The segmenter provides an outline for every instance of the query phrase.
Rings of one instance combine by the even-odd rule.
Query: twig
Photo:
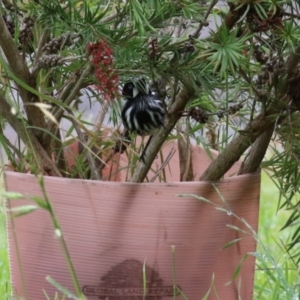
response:
[[[109,22],[113,20],[117,17],[119,17],[117,16],[119,15],[117,11],[116,13],[114,13],[110,15],[105,18],[104,17],[101,21],[101,23],[104,23]]]
[[[192,34],[192,38],[198,38],[201,31],[203,27],[206,23],[207,22],[207,18],[208,18],[211,12],[211,11],[217,3],[219,1],[217,0],[213,0],[208,9],[204,17],[203,21],[200,22],[199,26],[196,31]]]
[[[42,56],[42,49],[46,42],[49,35],[49,31],[48,30],[44,30],[40,38],[38,46],[35,57],[33,65],[33,69],[31,75],[34,79],[36,77],[40,69],[40,68],[38,65],[39,58]]]
[[[20,150],[10,142],[10,141],[4,134],[3,137],[5,141],[5,142],[9,148],[11,148],[18,157],[20,160],[24,158],[24,156]]]
[[[80,72],[76,72],[73,76],[68,78],[65,83],[65,84],[62,85],[56,93],[55,96],[55,98],[59,99],[62,101],[63,101],[67,98],[77,81],[81,74],[78,73]],[[57,109],[58,108],[54,109],[53,109],[52,113],[56,111]]]
[[[71,103],[77,95],[80,90],[85,79],[91,74],[92,70],[92,67],[89,63],[77,81],[71,92],[67,98],[63,101],[65,105],[70,105]],[[57,107],[53,114],[56,120],[60,120],[63,113],[64,109],[63,107]]]
[[[283,12],[282,11],[283,15],[288,16],[292,18],[300,19],[300,14],[295,14],[284,11]]]
[[[258,91],[254,85],[251,80],[241,68],[239,68],[239,72],[242,77],[251,87],[254,93],[261,102],[261,98],[265,95],[260,94],[262,93]],[[265,103],[267,100],[268,99],[265,99]]]
[[[152,178],[151,178],[150,182],[154,182],[159,175],[165,167],[169,162],[176,152],[176,151],[173,147],[170,152],[164,161],[161,166]]]
[[[75,75],[73,79],[70,79],[68,83],[66,84],[65,88],[62,92],[61,96],[59,97],[62,102],[64,102],[64,104],[68,105],[73,101],[80,90],[83,86],[84,79],[89,76],[92,70],[92,66],[88,65],[79,78]],[[61,106],[54,106],[51,112],[54,117],[57,121],[59,123],[64,112],[65,108]],[[47,124],[47,128],[50,132],[54,132],[53,131],[55,124],[51,122]],[[43,137],[47,136],[47,132],[43,132]]]
[[[78,124],[78,122],[73,113],[71,110],[68,110],[68,112],[70,116],[70,120],[72,123],[76,132],[77,132],[78,138],[83,147],[87,149],[86,154],[89,165],[91,172],[92,179],[102,180],[101,176],[98,169],[93,157],[88,146],[86,144],[85,137]]]
[[[20,150],[12,144],[8,138],[4,135],[3,131],[3,127],[0,123],[0,133],[4,139],[5,140],[5,144],[10,148],[13,150],[20,160],[21,160],[25,157],[24,156]]]
[[[179,158],[180,174],[180,181],[192,181],[193,179],[193,171],[192,156],[190,144],[189,134],[189,130],[190,130],[188,122],[187,121],[186,127],[183,134],[179,131],[181,131],[181,127],[178,123],[177,126],[177,131],[179,132],[178,141]]]
[[[183,21],[181,16],[178,21],[178,25],[175,27],[174,34],[173,34],[175,38],[176,36],[177,40],[181,35],[182,27],[183,27],[182,23]]]
[[[114,156],[116,152],[114,151],[110,153],[108,157],[105,161],[105,164],[107,164]],[[108,181],[111,181],[112,172],[113,164],[113,160],[112,163],[111,163],[109,172]],[[118,162],[118,164],[115,175],[115,179],[116,181],[116,177],[118,172],[117,172],[119,164],[120,159],[120,155],[119,154],[118,160],[117,164]],[[103,165],[104,167],[104,164]]]
[[[95,132],[99,132],[102,126],[105,116],[106,116],[109,105],[109,103],[107,100],[102,106],[102,110],[99,115],[93,130]]]

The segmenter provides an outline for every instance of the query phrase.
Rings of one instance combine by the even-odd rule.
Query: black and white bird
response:
[[[141,136],[145,136],[150,135],[150,136],[140,158],[144,163],[144,155],[153,135],[159,128],[164,126],[164,120],[165,112],[161,101],[154,95],[152,93],[145,79],[142,78],[135,81],[133,80],[126,83],[124,85],[122,92],[123,97],[127,100],[122,110],[121,116],[125,129],[129,131],[137,134]]]

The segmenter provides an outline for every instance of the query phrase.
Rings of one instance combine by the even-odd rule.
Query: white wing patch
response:
[[[133,99],[134,98],[139,94],[139,90],[135,87],[134,86],[132,91],[133,95]]]
[[[137,119],[135,115],[133,122],[134,120],[134,122],[135,127],[138,131],[140,127],[139,126],[138,120]]]
[[[125,118],[128,125],[129,129],[131,129],[130,123],[131,125],[130,118],[131,112],[133,108],[132,106],[129,108],[128,108],[125,114]]]

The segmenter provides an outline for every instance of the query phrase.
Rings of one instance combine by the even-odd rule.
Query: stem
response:
[[[177,287],[176,272],[176,268],[175,251],[175,245],[173,245],[171,246],[172,258],[172,268],[173,290],[173,300],[176,300],[177,292]]]
[[[203,21],[201,21],[198,28],[197,29],[192,35],[193,38],[199,38],[199,35],[203,27],[206,23],[206,21],[215,5],[217,4],[218,0],[213,0],[208,9],[204,17]]]
[[[66,105],[70,105],[71,103],[77,95],[80,90],[85,79],[91,74],[92,70],[92,67],[89,63],[88,65],[82,73],[78,80],[76,80],[75,86],[72,87],[72,90],[69,95],[66,99],[62,99],[65,104]],[[56,120],[60,120],[64,110],[62,107],[57,107],[55,111],[53,111],[53,114]],[[69,84],[69,85],[73,85],[75,83],[71,81]],[[64,89],[67,89],[69,92],[68,86]]]
[[[43,47],[46,43],[49,36],[49,30],[44,30],[39,40],[38,49],[37,47],[36,55],[34,60],[32,73],[31,76],[35,79],[40,69],[39,65],[38,67],[38,62],[43,53],[42,50]]]
[[[57,219],[55,215],[50,201],[47,195],[45,188],[43,177],[39,178],[40,187],[41,187],[45,202],[47,203],[49,214],[50,212],[51,219],[54,226],[55,230],[59,230],[60,234],[60,236],[57,235],[63,251],[69,270],[76,292],[79,297],[83,297],[83,296],[78,279],[76,275],[75,269],[72,262],[65,240],[62,233],[61,228]]]

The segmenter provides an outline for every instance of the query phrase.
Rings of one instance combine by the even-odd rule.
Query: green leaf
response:
[[[239,239],[235,239],[229,242],[222,247],[222,249],[224,249],[228,248],[242,240],[242,238],[237,238]]]
[[[240,232],[245,233],[246,233],[246,231],[236,226],[229,224],[226,225],[227,227]]]
[[[67,298],[75,300],[83,300],[83,298],[80,298],[78,297],[60,284],[52,278],[50,276],[46,276],[46,281],[50,283],[52,285],[58,290],[63,293],[63,295],[67,296]]]
[[[142,269],[143,275],[143,298],[145,299],[147,292],[147,281],[146,266],[146,260],[144,260],[143,267],[143,271]]]
[[[34,202],[39,206],[44,209],[49,210],[49,206],[47,202],[43,199],[37,196],[32,196],[34,197],[31,197]]]
[[[234,281],[240,273],[240,271],[242,267],[243,262],[247,259],[248,255],[249,254],[245,254],[239,263],[235,270],[230,283]]]
[[[9,199],[24,199],[24,197],[21,193],[15,192],[1,191],[1,197],[3,197]]]
[[[175,196],[182,197],[192,197],[196,198],[196,199],[201,201],[204,202],[208,203],[212,203],[211,201],[201,196],[196,195],[192,194],[178,194]]]
[[[24,215],[26,215],[38,209],[38,207],[34,205],[24,205],[22,206],[14,207],[10,209],[10,213],[11,212],[13,217],[18,217]]]
[[[58,100],[54,99],[54,98],[41,93],[29,86],[16,76],[13,73],[10,69],[1,53],[0,54],[0,63],[11,79],[13,79],[17,84],[21,86],[35,95],[36,95],[42,99],[46,100],[59,106],[73,110],[71,107]]]

